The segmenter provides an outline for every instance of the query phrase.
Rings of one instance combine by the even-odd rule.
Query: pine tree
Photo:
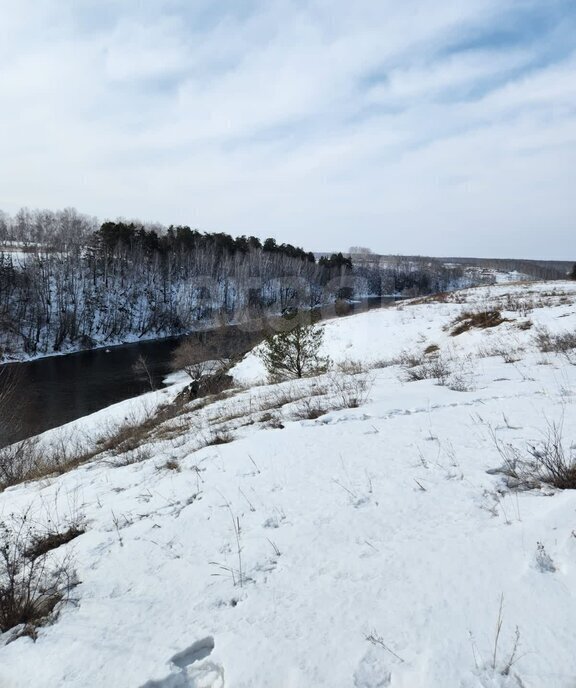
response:
[[[271,381],[276,382],[288,379],[300,378],[324,373],[328,369],[330,362],[329,358],[320,355],[320,349],[323,343],[324,331],[320,325],[298,325],[288,331],[269,336],[263,342],[260,355]]]
[[[576,262],[573,266],[571,271],[569,275],[569,279],[574,280],[576,280]]]

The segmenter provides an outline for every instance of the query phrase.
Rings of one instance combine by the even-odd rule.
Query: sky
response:
[[[0,0],[0,208],[13,214],[20,207],[55,209],[71,207],[103,219],[121,217],[188,225],[207,231],[267,236],[323,252],[361,245],[386,254],[576,259],[576,0],[163,0]]]

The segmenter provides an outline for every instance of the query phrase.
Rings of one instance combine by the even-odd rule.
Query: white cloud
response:
[[[344,249],[350,244],[365,244],[383,252],[571,257],[576,254],[576,233],[572,232],[576,201],[570,190],[576,162],[576,62],[546,37],[473,46],[469,51],[450,52],[453,42],[500,27],[505,12],[533,7],[531,2],[448,0],[439,5],[422,0],[346,3],[329,0],[221,3],[217,13],[212,3],[161,3],[25,0],[3,3],[0,37],[0,152],[0,207],[13,212],[21,205],[55,207],[70,205],[102,217],[121,215],[193,224],[207,230],[270,235],[315,249]]]

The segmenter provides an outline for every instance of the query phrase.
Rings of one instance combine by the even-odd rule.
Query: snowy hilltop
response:
[[[324,323],[323,354],[331,359],[331,369],[319,376],[270,384],[257,348],[232,369],[232,387],[188,401],[184,374],[160,391],[121,403],[1,453],[0,520],[3,532],[1,584],[0,687],[5,688],[441,688],[573,688],[576,684],[576,454],[576,282],[495,285],[422,298]],[[21,580],[33,582],[29,623],[11,624],[5,607]]]

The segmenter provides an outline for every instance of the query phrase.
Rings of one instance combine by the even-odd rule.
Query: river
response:
[[[172,370],[172,356],[182,337],[174,337],[90,350],[64,355],[47,357],[28,362],[6,364],[14,370],[18,386],[14,399],[17,422],[3,423],[0,418],[0,447],[64,424],[123,400],[143,394],[151,389],[151,383],[156,388],[162,388],[164,379]],[[205,353],[205,358],[226,357],[247,351],[262,338],[259,332],[247,332],[245,327],[231,325],[224,328],[193,333],[186,336],[193,338]],[[378,297],[347,304],[338,311],[340,317],[388,305],[396,299]],[[316,314],[316,319],[339,317],[331,310]],[[137,365],[140,357],[146,361],[147,371]]]

